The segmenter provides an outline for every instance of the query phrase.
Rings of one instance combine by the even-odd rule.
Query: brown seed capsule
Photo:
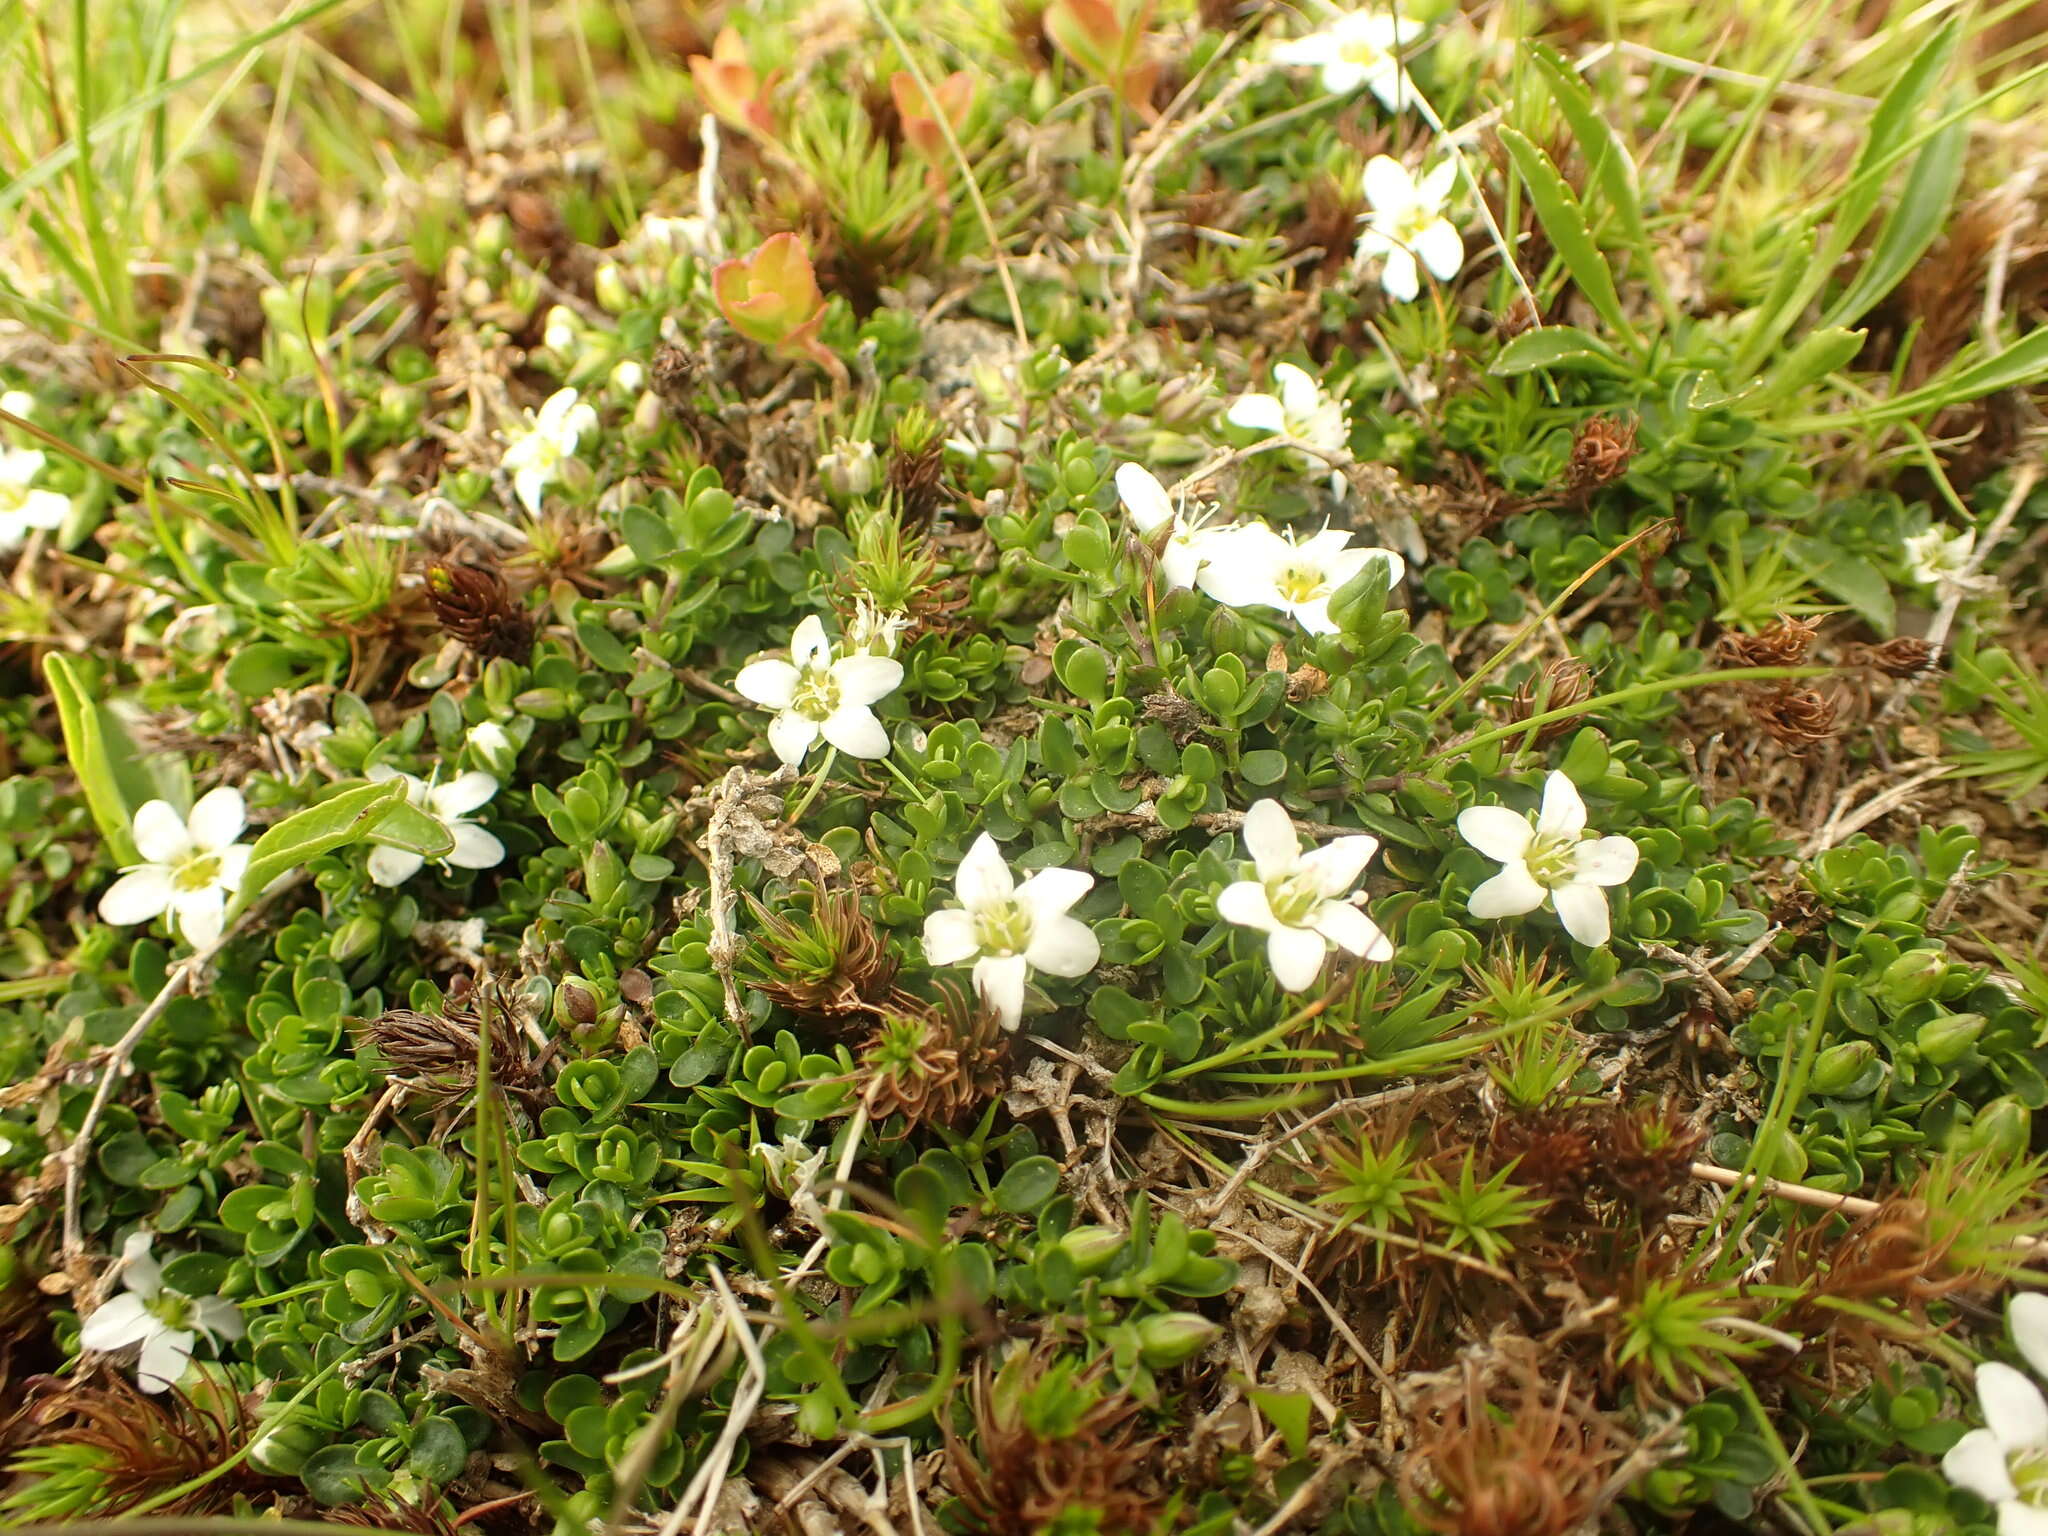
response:
[[[1635,422],[1597,415],[1583,423],[1576,434],[1566,472],[1566,487],[1574,493],[1583,495],[1621,478],[1636,453],[1637,428]]]
[[[1716,642],[1717,659],[1724,666],[1733,668],[1795,666],[1803,665],[1809,656],[1819,620],[1804,621],[1790,617],[1782,617],[1756,635],[1748,636],[1731,631],[1723,632]]]
[[[1900,636],[1879,645],[1864,648],[1859,654],[1859,659],[1890,677],[1903,680],[1918,677],[1934,669],[1939,659],[1939,649],[1916,637]]]
[[[909,530],[928,530],[933,524],[946,493],[943,476],[943,444],[933,440],[912,450],[896,444],[889,454],[887,476],[889,488],[893,492],[901,525]]]
[[[1527,296],[1519,296],[1495,320],[1496,333],[1505,340],[1513,338],[1533,328],[1538,322],[1540,316],[1536,306]]]
[[[654,352],[650,374],[652,386],[657,394],[672,411],[681,412],[688,409],[690,393],[697,371],[697,361],[683,348],[665,343]]]
[[[1833,737],[1837,732],[1836,702],[1812,689],[1801,687],[1773,691],[1757,690],[1749,698],[1751,717],[1756,725],[1795,754],[1802,754],[1808,747]]]
[[[425,571],[425,591],[438,621],[448,633],[481,656],[525,661],[531,650],[535,625],[498,571],[481,565],[436,560]]]
[[[1534,677],[1524,682],[1510,701],[1507,709],[1509,724],[1519,724],[1551,710],[1575,707],[1593,697],[1595,686],[1592,670],[1577,657],[1562,657],[1551,661]],[[1536,728],[1533,745],[1541,747],[1576,728],[1581,722],[1577,717],[1550,722]]]

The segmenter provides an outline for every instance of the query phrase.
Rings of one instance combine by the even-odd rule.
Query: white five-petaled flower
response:
[[[1416,94],[1399,57],[1399,49],[1414,41],[1423,32],[1422,24],[1393,10],[1366,9],[1338,14],[1325,29],[1277,45],[1272,57],[1282,64],[1318,67],[1322,88],[1333,95],[1350,95],[1362,86],[1369,87],[1389,111],[1400,111],[1413,102]]]
[[[239,1339],[245,1330],[242,1316],[235,1304],[219,1296],[189,1297],[164,1286],[159,1265],[150,1253],[152,1234],[145,1230],[130,1235],[124,1246],[121,1269],[125,1292],[107,1301],[86,1318],[80,1330],[81,1349],[105,1353],[140,1344],[137,1380],[144,1392],[160,1392],[175,1384],[184,1373],[199,1333],[214,1339]]]
[[[1161,529],[1171,527],[1159,559],[1159,572],[1169,590],[1194,586],[1202,568],[1238,529],[1208,525],[1176,504],[1155,476],[1139,465],[1126,462],[1117,469],[1114,481],[1122,504],[1140,533],[1149,539]]]
[[[1015,1030],[1021,1022],[1027,979],[1034,970],[1069,979],[1092,971],[1100,956],[1099,942],[1087,924],[1067,914],[1090,889],[1094,878],[1084,872],[1065,868],[1042,869],[1016,883],[992,836],[982,833],[959,864],[955,888],[962,907],[928,914],[923,939],[927,962],[938,967],[973,962],[973,983],[1006,1029]]]
[[[573,458],[583,434],[596,429],[597,417],[593,407],[579,401],[578,391],[567,387],[552,394],[532,417],[528,428],[506,445],[501,466],[513,476],[515,492],[531,513],[538,515],[546,487],[558,477],[562,464]]]
[[[1381,258],[1381,285],[1390,298],[1404,302],[1417,298],[1420,288],[1418,261],[1442,282],[1454,278],[1463,260],[1463,244],[1455,226],[1444,214],[1458,172],[1455,162],[1445,159],[1417,180],[1400,162],[1380,154],[1368,161],[1363,174],[1363,190],[1371,209],[1358,242],[1359,259]]]
[[[1907,571],[1918,584],[1933,587],[1957,581],[1967,571],[1974,548],[1976,534],[1971,528],[1952,535],[1946,527],[1938,524],[1904,540]]]
[[[1546,781],[1536,820],[1498,805],[1471,807],[1460,813],[1456,826],[1466,841],[1484,855],[1503,864],[1500,872],[1473,890],[1468,909],[1475,918],[1499,918],[1532,912],[1549,900],[1570,937],[1591,947],[1607,943],[1612,928],[1605,887],[1624,884],[1634,873],[1640,855],[1636,844],[1626,836],[1594,837],[1586,831],[1586,808],[1575,786],[1563,773],[1552,771]]]
[[[421,779],[379,763],[365,770],[370,782],[404,781],[407,802],[442,826],[454,840],[453,849],[436,861],[457,868],[476,870],[495,867],[505,859],[506,851],[500,839],[467,817],[491,800],[501,786],[491,774],[475,770],[464,772],[444,784]],[[425,857],[416,851],[380,844],[372,848],[367,864],[372,879],[382,886],[398,886],[411,878],[424,865]]]
[[[1966,1433],[1943,1457],[1942,1468],[1950,1482],[1985,1499],[1997,1509],[1999,1536],[2048,1536],[2048,1404],[2036,1384],[2016,1369],[1994,1361],[1977,1367],[1976,1384],[1987,1427]],[[2048,1377],[2048,1295],[2032,1292],[2015,1297],[2009,1309],[2014,1341],[2036,1372]]]
[[[764,657],[741,669],[733,686],[744,698],[778,712],[768,727],[769,742],[782,762],[797,768],[820,737],[830,746],[858,758],[877,759],[888,755],[890,739],[871,707],[901,684],[902,663],[883,655],[859,653],[836,657],[819,618],[812,614],[798,625],[791,638],[791,660]]]
[[[1326,453],[1339,454],[1347,451],[1350,427],[1343,400],[1324,395],[1315,379],[1296,364],[1281,362],[1271,370],[1279,394],[1246,393],[1231,405],[1226,417],[1233,425],[1264,433],[1282,435]],[[1313,465],[1322,463],[1315,455],[1303,454]]]
[[[1203,591],[1230,607],[1264,606],[1282,609],[1308,634],[1331,634],[1339,628],[1328,612],[1331,598],[1369,563],[1376,560],[1386,564],[1390,589],[1405,577],[1405,563],[1399,553],[1379,547],[1349,548],[1350,533],[1329,528],[1301,540],[1254,522],[1219,535],[1198,578]]]
[[[0,550],[8,550],[22,543],[31,530],[51,531],[60,527],[70,512],[70,498],[56,491],[34,488],[33,482],[43,468],[45,456],[40,450],[0,447]]]
[[[133,820],[133,839],[143,862],[128,868],[103,895],[98,909],[103,920],[119,925],[146,923],[170,911],[183,938],[197,949],[209,946],[222,934],[227,906],[240,888],[252,848],[237,842],[246,825],[245,801],[237,788],[222,786],[203,795],[184,819],[164,800],[151,800],[139,808]]]
[[[1242,837],[1254,863],[1257,878],[1232,883],[1217,896],[1217,912],[1229,922],[1265,933],[1269,961],[1275,976],[1285,990],[1300,991],[1314,984],[1331,946],[1378,963],[1392,958],[1392,944],[1354,900],[1354,887],[1379,846],[1376,838],[1363,834],[1343,836],[1303,853],[1292,821],[1278,801],[1263,798],[1245,814]]]

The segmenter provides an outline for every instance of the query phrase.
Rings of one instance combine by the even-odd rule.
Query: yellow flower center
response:
[[[983,954],[1004,957],[1020,954],[1028,947],[1033,932],[1029,913],[1014,898],[1004,898],[974,913],[974,927],[977,942]]]
[[[1298,562],[1281,567],[1275,576],[1275,584],[1282,598],[1292,606],[1305,604],[1327,593],[1327,583],[1324,573],[1313,565]]]
[[[202,853],[191,856],[178,865],[172,874],[172,883],[179,891],[190,892],[202,890],[218,883],[221,870],[221,860],[216,854]]]
[[[1265,890],[1269,907],[1280,924],[1291,927],[1303,927],[1323,901],[1322,890],[1311,872],[1297,871],[1278,879],[1265,882]]]
[[[831,718],[840,706],[840,689],[829,667],[812,665],[804,669],[791,702],[792,711],[809,720],[821,723]]]

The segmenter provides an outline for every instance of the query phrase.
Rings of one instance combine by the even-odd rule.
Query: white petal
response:
[[[1539,835],[1548,838],[1569,838],[1579,836],[1586,828],[1586,810],[1577,788],[1568,776],[1553,770],[1546,778],[1536,829]]]
[[[538,516],[542,508],[546,487],[551,476],[549,469],[535,466],[519,470],[514,476],[515,494],[533,516]]]
[[[790,646],[792,659],[799,669],[830,662],[831,649],[820,618],[813,613],[801,621],[793,632]]]
[[[1274,579],[1279,559],[1287,553],[1286,543],[1262,524],[1247,524],[1210,535],[1203,543],[1203,563],[1195,584],[1214,600],[1228,607],[1279,606],[1280,600]]]
[[[1413,241],[1414,254],[1440,281],[1448,281],[1457,275],[1463,261],[1462,241],[1454,225],[1447,220],[1440,219],[1422,230]]]
[[[1375,211],[1383,213],[1398,213],[1410,207],[1416,200],[1417,188],[1409,172],[1398,160],[1386,155],[1375,155],[1367,163],[1362,174],[1362,185],[1365,197]]]
[[[1417,97],[1409,72],[1397,61],[1392,60],[1370,73],[1369,83],[1375,95],[1389,111],[1401,111],[1413,104]]]
[[[792,711],[784,711],[773,718],[768,727],[767,734],[770,745],[782,762],[791,767],[799,767],[820,733],[817,723]]]
[[[1268,959],[1276,980],[1286,991],[1297,992],[1310,987],[1316,980],[1328,951],[1328,943],[1320,933],[1302,928],[1274,927],[1267,936]]]
[[[1324,635],[1336,633],[1339,627],[1330,616],[1328,595],[1314,597],[1306,601],[1289,605],[1289,611],[1297,624],[1305,633],[1313,635]]]
[[[1394,551],[1377,546],[1364,548],[1361,552],[1369,559],[1377,561],[1388,568],[1388,587],[1390,591],[1398,587],[1406,576],[1406,563],[1402,556]]]
[[[220,851],[216,856],[219,865],[215,882],[217,887],[231,898],[240,893],[253,850],[250,844],[234,844]]]
[[[1391,959],[1393,950],[1390,942],[1361,908],[1347,902],[1329,901],[1320,905],[1313,914],[1312,926],[1332,943],[1350,953],[1379,963]]]
[[[1371,72],[1364,67],[1348,59],[1338,57],[1322,65],[1319,81],[1326,93],[1336,96],[1348,96],[1371,79]]]
[[[963,905],[971,912],[978,912],[1010,897],[1015,889],[1014,880],[997,844],[991,835],[985,832],[978,836],[962,860],[956,873],[955,889]]]
[[[1028,963],[1022,955],[1002,957],[984,957],[975,964],[972,974],[976,989],[996,1015],[1003,1028],[1013,1031],[1021,1024]]]
[[[923,932],[923,946],[927,963],[934,966],[959,965],[976,956],[980,950],[973,915],[965,910],[949,909],[928,914]]]
[[[1149,534],[1172,519],[1174,515],[1172,503],[1165,489],[1151,472],[1133,462],[1118,467],[1115,476],[1115,484],[1122,504],[1140,531]]]
[[[1580,943],[1592,947],[1604,946],[1611,936],[1611,919],[1607,898],[1601,887],[1589,885],[1564,885],[1552,890],[1551,896],[1560,921],[1569,935]]]
[[[903,665],[893,658],[874,654],[860,654],[845,657],[833,663],[830,672],[844,703],[865,706],[872,705],[896,689],[903,679]]]
[[[156,1330],[158,1323],[140,1295],[124,1293],[112,1298],[86,1318],[80,1327],[79,1344],[81,1349],[100,1352],[113,1352],[143,1339]]]
[[[1535,831],[1526,817],[1500,805],[1473,806],[1461,812],[1457,819],[1458,831],[1465,841],[1487,857],[1504,862],[1519,860],[1525,856],[1535,838]]]
[[[1280,396],[1286,416],[1291,420],[1302,421],[1314,415],[1322,403],[1321,391],[1315,379],[1297,365],[1282,362],[1273,367],[1273,376],[1279,385]]]
[[[223,785],[207,793],[194,806],[188,820],[188,829],[193,843],[200,849],[216,852],[234,843],[246,826],[246,815],[243,798],[239,790]]]
[[[2015,1344],[2037,1375],[2048,1380],[2048,1294],[2029,1291],[2015,1296],[2009,1307],[2009,1321]]]
[[[27,527],[47,531],[58,529],[69,515],[71,504],[70,498],[60,493],[45,489],[33,489],[28,491],[18,515]]]
[[[1319,66],[1341,59],[1340,41],[1333,31],[1320,31],[1277,43],[1272,50],[1271,57],[1278,63],[1299,66]]]
[[[1626,836],[1610,836],[1582,842],[1574,848],[1577,880],[1594,886],[1611,886],[1625,883],[1635,872],[1640,855],[1637,845]]]
[[[788,708],[794,697],[801,675],[794,665],[777,657],[753,662],[742,668],[734,680],[733,689],[746,699],[768,708],[779,710]]]
[[[1299,841],[1291,819],[1277,800],[1266,798],[1256,802],[1245,815],[1241,835],[1262,881],[1272,881],[1284,878],[1294,870],[1300,856]]]
[[[1533,877],[1524,863],[1518,859],[1505,865],[1501,872],[1475,888],[1468,903],[1468,910],[1473,917],[1483,919],[1516,916],[1536,911],[1543,903],[1547,892]]]
[[[403,884],[419,871],[425,861],[418,853],[382,845],[372,847],[367,862],[368,872],[373,881],[381,886],[394,887]]]
[[[245,1323],[241,1308],[234,1303],[219,1296],[208,1296],[195,1299],[194,1310],[196,1321],[202,1330],[218,1338],[239,1339],[245,1334]]]
[[[1968,1432],[1944,1456],[1941,1463],[1944,1476],[1953,1484],[1995,1504],[2013,1497],[2017,1491],[2009,1474],[2004,1450],[1990,1430],[1980,1429]]]
[[[1233,425],[1246,429],[1275,434],[1283,433],[1286,428],[1285,412],[1278,398],[1267,394],[1246,394],[1239,397],[1229,409],[1226,419]]]
[[[1410,302],[1418,297],[1420,290],[1419,270],[1413,254],[1404,248],[1392,248],[1385,254],[1381,274],[1381,287],[1389,297],[1398,302]]]
[[[152,864],[174,864],[193,852],[194,845],[186,823],[166,801],[156,799],[147,802],[136,811],[133,824],[133,836],[142,859]]]
[[[849,702],[841,705],[821,726],[820,732],[828,744],[853,757],[870,760],[888,756],[890,743],[886,730],[868,705]]]
[[[454,846],[444,857],[444,862],[456,868],[475,870],[494,868],[504,861],[506,850],[500,839],[489,831],[472,822],[448,823],[448,830],[454,838]]]
[[[430,808],[437,818],[449,821],[464,816],[488,803],[500,789],[499,780],[487,773],[471,769],[429,792]]]
[[[149,922],[159,916],[169,907],[174,889],[170,870],[162,865],[149,864],[135,868],[115,881],[102,896],[98,910],[101,918],[110,923],[125,926]]]
[[[1050,975],[1069,978],[1085,975],[1095,967],[1100,957],[1100,945],[1096,936],[1086,924],[1070,916],[1057,916],[1037,922],[1024,957],[1029,965]]]
[[[1313,873],[1320,891],[1325,897],[1340,898],[1350,894],[1379,846],[1378,839],[1368,835],[1353,835],[1336,838],[1300,857],[1299,866]]]
[[[1236,882],[1225,887],[1216,897],[1216,909],[1219,916],[1229,923],[1268,933],[1278,926],[1262,883],[1249,880]]]
[[[162,1391],[177,1383],[184,1373],[192,1353],[195,1335],[187,1330],[164,1328],[154,1332],[144,1341],[137,1366],[137,1382],[143,1391],[152,1393]]]
[[[1998,1536],[2048,1536],[2048,1510],[2010,1498],[1998,1505]]]
[[[1199,537],[1187,537],[1177,534],[1165,546],[1159,561],[1159,573],[1168,590],[1176,590],[1193,586],[1204,559],[1203,542]]]
[[[2017,1370],[1996,1361],[1977,1367],[1976,1383],[1987,1426],[2007,1451],[2048,1445],[2048,1405],[2033,1382]]]
[[[203,949],[213,944],[220,938],[225,922],[225,895],[216,885],[187,893],[174,893],[172,905],[178,931],[195,949]]]
[[[1082,871],[1065,868],[1048,868],[1033,873],[1017,886],[1014,898],[1026,908],[1035,923],[1045,923],[1062,916],[1086,895],[1094,883],[1094,877]]]
[[[0,485],[26,487],[41,471],[46,455],[39,450],[9,447],[0,448]]]

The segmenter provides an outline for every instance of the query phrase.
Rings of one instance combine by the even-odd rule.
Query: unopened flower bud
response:
[[[1814,1063],[1810,1078],[1810,1088],[1817,1094],[1828,1097],[1844,1096],[1853,1088],[1878,1056],[1877,1048],[1871,1041],[1859,1039],[1836,1044],[1820,1052]]]
[[[632,306],[632,295],[616,263],[606,262],[598,267],[593,280],[594,292],[600,306],[608,313],[618,315]]]
[[[547,313],[542,342],[547,349],[560,355],[567,356],[577,349],[580,334],[576,314],[564,305],[554,305]]]
[[[831,451],[820,458],[817,466],[819,477],[835,495],[846,498],[866,495],[875,488],[880,470],[874,444],[866,440],[851,440],[842,438],[835,441]]]
[[[1937,1067],[1951,1066],[1962,1060],[1973,1047],[1986,1022],[1981,1014],[1964,1013],[1950,1015],[1932,1020],[1921,1026],[1916,1035],[1916,1044],[1925,1061]]]
[[[1060,1246],[1083,1276],[1092,1275],[1105,1266],[1126,1244],[1125,1234],[1108,1226],[1082,1226],[1069,1231],[1061,1238]]]
[[[1147,1316],[1136,1324],[1141,1359],[1149,1368],[1160,1369],[1181,1363],[1195,1356],[1221,1333],[1219,1325],[1195,1313],[1174,1312]]]

